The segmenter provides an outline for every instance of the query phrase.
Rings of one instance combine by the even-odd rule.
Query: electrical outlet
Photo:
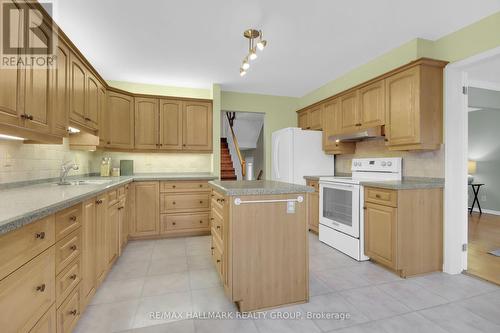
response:
[[[487,198],[486,194],[482,194],[484,195],[481,195],[481,200],[482,202],[486,202]]]

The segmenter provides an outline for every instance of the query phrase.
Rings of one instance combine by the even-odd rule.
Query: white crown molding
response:
[[[491,90],[500,91],[500,83],[492,82],[488,81],[476,80],[469,80],[469,87],[479,88],[484,89]]]

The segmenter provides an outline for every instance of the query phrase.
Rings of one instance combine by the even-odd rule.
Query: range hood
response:
[[[346,133],[337,135],[332,135],[328,137],[328,141],[343,142],[352,142],[361,141],[365,139],[376,138],[382,137],[383,135],[382,126],[375,126],[377,127],[370,128],[360,131],[350,133]]]

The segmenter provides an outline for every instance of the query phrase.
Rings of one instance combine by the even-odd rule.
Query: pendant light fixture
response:
[[[242,65],[240,68],[240,76],[245,76],[250,66],[249,62],[255,60],[258,56],[257,51],[263,51],[267,45],[267,41],[263,39],[263,35],[261,30],[252,29],[248,29],[243,32],[243,36],[249,40],[249,47],[247,56],[243,60]],[[256,42],[257,38],[259,40]]]

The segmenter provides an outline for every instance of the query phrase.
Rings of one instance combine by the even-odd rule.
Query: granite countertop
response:
[[[257,181],[210,181],[209,184],[217,191],[229,196],[261,195],[273,195],[282,194],[299,193],[314,192],[314,188],[307,186],[282,182],[265,180],[259,180]]]
[[[134,181],[175,180],[210,180],[218,178],[214,175],[209,173],[155,173],[153,174],[136,174],[132,176],[110,177],[71,177],[70,181],[85,180],[100,180],[109,182],[102,184],[93,184],[60,186],[53,182],[40,183],[37,181],[31,185],[27,185],[25,181],[22,186],[12,187],[0,190],[0,235],[16,229],[45,217],[109,190]]]
[[[414,189],[425,189],[440,188],[444,188],[444,178],[436,178],[414,177],[406,177],[399,181],[361,181],[361,185],[366,186],[379,188],[399,190]]]

